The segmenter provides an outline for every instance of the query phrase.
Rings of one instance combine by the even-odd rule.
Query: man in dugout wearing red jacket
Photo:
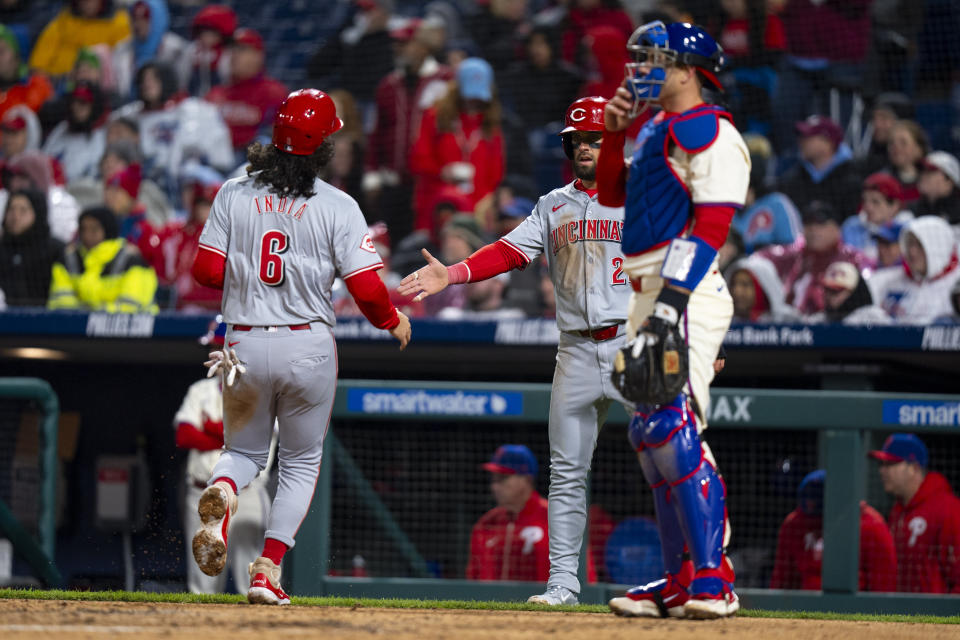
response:
[[[953,492],[944,476],[939,473],[927,470],[929,457],[927,447],[915,434],[895,433],[889,436],[880,450],[870,451],[869,456],[880,461],[879,473],[885,491],[897,498],[887,520],[892,534],[897,556],[897,592],[960,593],[960,500]]]
[[[823,514],[825,471],[821,469],[807,474],[802,481],[798,490],[798,507],[786,517],[780,527],[774,566],[769,588],[781,589],[820,590],[824,541],[823,534]],[[881,514],[861,500],[860,507],[860,535],[859,590],[865,591],[892,592],[896,586],[897,564],[893,540]]]

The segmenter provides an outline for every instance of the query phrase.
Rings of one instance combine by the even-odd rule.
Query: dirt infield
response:
[[[543,638],[562,639],[642,640],[667,637],[671,640],[703,640],[706,625],[714,635],[737,640],[829,638],[884,640],[958,638],[958,628],[952,625],[741,618],[708,622],[624,619],[604,614],[551,612],[431,610],[325,607],[275,607],[240,605],[162,604],[114,602],[89,602],[0,600],[0,639],[53,637],[60,638],[135,638],[139,640],[182,638],[257,638],[322,637],[326,639],[385,638],[392,640],[450,639],[463,640],[531,640]]]

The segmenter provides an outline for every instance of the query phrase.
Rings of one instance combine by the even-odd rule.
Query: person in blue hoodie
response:
[[[778,189],[790,198],[800,211],[805,210],[810,203],[816,201],[829,202],[842,219],[857,213],[860,207],[862,177],[853,159],[851,150],[843,140],[843,131],[838,124],[827,116],[814,115],[796,124],[800,156],[798,163],[785,174],[780,181]]]
[[[183,52],[187,44],[183,38],[170,31],[170,15],[166,0],[138,0],[130,8],[131,29],[132,37],[116,46],[114,50],[114,69],[117,77],[118,93],[125,98],[135,98],[137,88],[134,81],[140,69],[149,62],[162,63],[173,63]]]

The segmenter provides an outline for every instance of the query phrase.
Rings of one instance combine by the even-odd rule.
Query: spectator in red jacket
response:
[[[412,199],[413,181],[408,162],[409,150],[417,136],[423,112],[446,94],[449,80],[453,77],[452,71],[446,66],[439,63],[434,56],[442,42],[442,33],[436,25],[422,21],[412,21],[402,29],[392,30],[391,35],[398,46],[397,68],[381,80],[376,90],[376,119],[374,128],[368,139],[363,180],[363,188],[370,206],[377,216],[385,220],[394,238],[400,240],[413,229]]]
[[[10,108],[20,104],[25,104],[33,111],[37,111],[43,103],[53,95],[53,88],[49,80],[42,74],[29,74],[21,58],[19,44],[13,30],[0,23],[0,118]]]
[[[214,87],[206,96],[206,100],[217,105],[223,118],[230,130],[234,149],[239,153],[245,153],[246,146],[251,143],[262,129],[271,127],[275,112],[288,93],[286,87],[278,81],[267,76],[264,71],[265,64],[264,43],[261,35],[253,29],[242,28],[235,31],[230,52],[230,81],[225,85]]]
[[[601,26],[615,29],[623,36],[624,40],[630,37],[634,29],[631,19],[618,0],[574,0],[568,14],[569,28],[563,33],[562,48],[562,58],[569,62],[577,63],[578,48],[584,37],[592,28]],[[591,92],[582,95],[596,95]]]
[[[414,193],[415,230],[424,229],[434,232],[433,209],[437,192],[446,185],[453,185],[464,194],[472,210],[476,209],[481,200],[491,196],[504,174],[505,160],[504,140],[501,129],[501,109],[493,79],[493,70],[487,62],[479,58],[468,58],[461,63],[447,93],[435,106],[424,113],[418,136],[411,151],[409,161],[410,169],[416,178]]]
[[[538,469],[536,458],[526,446],[508,444],[498,448],[490,461],[482,466],[491,474],[490,487],[498,506],[484,514],[474,526],[471,534],[470,555],[466,570],[466,578],[474,580],[507,580],[546,581],[549,574],[549,553],[547,500],[536,492],[534,484]]]
[[[916,435],[907,433],[894,433],[887,438],[882,449],[869,452],[869,456],[880,461],[879,473],[885,491],[897,498],[888,518],[897,556],[897,592],[960,593],[960,499],[954,494],[945,478],[940,473],[928,471],[928,452],[926,446]]]
[[[775,589],[820,590],[823,546],[823,510],[825,471],[821,469],[811,472],[802,480],[798,492],[798,507],[787,516],[780,527],[773,573],[769,587]],[[859,590],[889,592],[896,590],[897,561],[892,537],[881,514],[861,500],[860,507],[860,535]]]

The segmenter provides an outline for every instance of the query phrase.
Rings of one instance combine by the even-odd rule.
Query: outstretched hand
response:
[[[425,249],[420,250],[427,262],[427,265],[408,275],[400,283],[396,290],[403,296],[415,295],[414,302],[418,302],[430,295],[442,291],[449,283],[447,268]]]
[[[246,367],[239,359],[234,349],[225,347],[221,350],[212,352],[208,354],[209,360],[203,364],[208,368],[207,378],[209,378],[218,373],[221,375],[221,381],[228,387],[232,386],[239,375],[246,372]]]

